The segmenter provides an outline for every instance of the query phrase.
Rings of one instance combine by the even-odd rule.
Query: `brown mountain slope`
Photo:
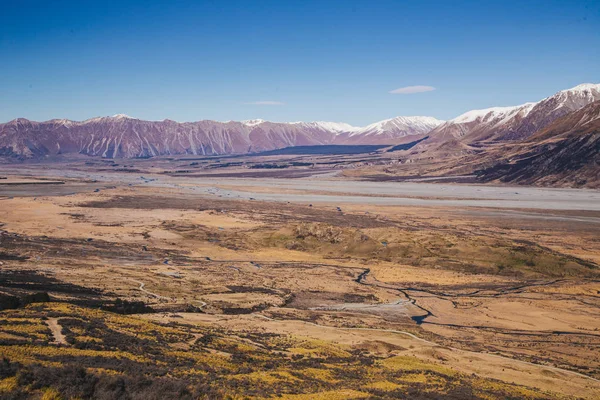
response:
[[[12,159],[37,158],[71,153],[110,158],[144,158],[165,155],[191,154],[196,155],[239,154],[277,149],[286,147],[334,144],[387,144],[391,145],[413,141],[412,136],[420,138],[442,122],[430,117],[399,117],[374,124],[364,128],[356,128],[343,123],[315,122],[280,123],[260,120],[219,122],[207,120],[179,123],[171,120],[155,121],[145,121],[121,115],[102,117],[79,122],[62,119],[38,122],[20,118],[0,125],[0,155]]]
[[[539,131],[525,141],[511,145],[507,145],[491,149],[484,155],[480,164],[486,167],[476,172],[481,180],[486,182],[493,181],[550,186],[559,186],[600,188],[600,101],[596,101],[580,110],[567,115],[557,120],[546,128]]]
[[[526,140],[539,131],[550,125],[555,121],[596,101],[600,101],[600,84],[582,84],[573,88],[561,91],[536,103],[528,103],[512,107],[496,107],[470,111],[440,125],[429,133],[429,139],[425,141],[419,146],[423,151],[445,157],[463,154],[475,153],[480,149],[492,147],[499,144]]]
[[[65,120],[55,120],[40,122],[19,119],[0,125],[0,155],[27,158],[61,154],[77,153],[110,158],[142,158],[163,155],[186,154],[202,155],[242,153],[275,149],[289,146],[326,144],[332,141],[335,133],[313,127],[267,122],[253,125],[236,122],[201,121],[190,123],[179,123],[170,120],[158,121],[146,121],[118,115],[113,117],[101,117],[81,122]]]

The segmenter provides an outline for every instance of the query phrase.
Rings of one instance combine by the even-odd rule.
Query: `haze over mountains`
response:
[[[485,176],[530,182],[538,179],[516,174],[507,154],[518,154],[521,159],[535,148],[536,162],[541,162],[540,155],[562,143],[560,153],[547,159],[564,166],[570,165],[566,158],[579,155],[580,159],[593,164],[590,168],[597,170],[598,141],[597,141],[600,93],[600,84],[583,84],[561,91],[538,102],[509,107],[497,107],[470,111],[448,121],[423,116],[399,117],[377,122],[365,127],[355,127],[345,123],[327,122],[295,122],[285,123],[257,120],[219,122],[208,120],[181,123],[170,120],[156,121],[144,121],[121,114],[110,117],[99,117],[80,122],[63,119],[36,122],[21,118],[0,125],[0,154],[5,161],[73,154],[79,154],[109,158],[143,158],[167,155],[208,155],[241,154],[265,151],[294,146],[338,145],[393,145],[418,142],[410,151],[410,155],[443,161],[447,158],[477,154],[477,160],[486,160],[486,168],[492,168],[495,160],[503,160],[505,167],[486,171]],[[589,121],[585,126],[586,139],[572,137],[573,130],[581,134],[580,120]],[[578,143],[587,149],[584,158],[576,148]],[[541,167],[535,170],[538,175],[551,170]],[[577,113],[584,108],[586,114]]]

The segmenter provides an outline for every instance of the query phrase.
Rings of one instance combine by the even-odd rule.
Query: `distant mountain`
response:
[[[234,121],[220,122],[210,120],[179,123],[171,120],[157,121],[146,121],[133,118],[123,114],[110,117],[99,117],[80,122],[62,119],[40,122],[18,119],[0,125],[0,155],[21,158],[31,158],[74,153],[111,158],[139,158],[166,155],[190,154],[197,155],[238,154],[271,150],[293,146],[301,146],[335,144],[382,144],[391,145],[402,143],[406,136],[424,134],[442,122],[430,117],[400,117],[360,128],[343,123],[317,121],[307,122],[277,123],[258,119],[239,122]]]
[[[400,117],[380,121],[362,128],[357,128],[343,132],[335,138],[335,142],[342,144],[398,144],[407,141],[412,141],[417,140],[426,135],[435,128],[445,122],[432,117],[418,116]]]
[[[526,139],[541,129],[547,126],[557,119],[600,99],[600,84],[583,84],[570,89],[561,91],[536,103],[527,103],[522,105],[510,107],[495,107],[486,109],[470,111],[446,122],[430,132],[428,140],[422,144],[431,148],[438,147],[447,151],[481,148],[496,143]]]
[[[596,101],[577,111],[559,118],[524,141],[500,147],[489,151],[482,156],[478,156],[479,162],[486,167],[477,172],[482,181],[497,181],[524,184],[530,184],[554,186],[572,186],[577,187],[600,188],[600,101]]]
[[[355,132],[361,129],[342,122],[333,122],[317,121],[315,122],[294,122],[290,123],[290,124],[308,128],[313,129],[319,129],[324,131],[331,132],[338,134],[344,133]]]
[[[533,137],[556,121],[600,100],[600,84],[583,84],[570,89],[561,91],[538,102],[509,107],[498,107],[469,111],[447,122],[424,116],[400,117],[385,120],[363,127],[357,127],[341,122],[328,122],[324,121],[279,123],[259,119],[221,122],[206,120],[196,122],[146,121],[133,118],[123,114],[80,121],[57,119],[44,122],[35,122],[20,118],[0,125],[0,156],[19,159],[36,158],[73,153],[110,158],[141,158],[165,155],[206,155],[239,154],[267,151],[296,146],[335,145],[389,145],[416,144],[404,150],[412,162],[423,160],[441,161],[490,152],[499,157],[509,148],[504,144],[517,143]]]

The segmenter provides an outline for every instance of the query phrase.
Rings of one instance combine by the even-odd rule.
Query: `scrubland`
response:
[[[221,196],[217,179],[210,194],[194,192],[171,177],[168,185],[126,184],[116,176],[94,191],[94,182],[68,177],[58,193],[28,185],[16,195],[0,195],[0,386],[0,398],[287,398],[291,399],[402,398],[596,398],[600,396],[600,294],[600,243],[595,212],[549,212],[538,210],[501,212],[493,208],[401,206],[326,202],[273,202]]]

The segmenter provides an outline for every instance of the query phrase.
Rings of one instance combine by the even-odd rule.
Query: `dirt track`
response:
[[[48,318],[46,322],[53,335],[55,344],[67,345],[68,344],[65,337],[62,332],[62,328],[59,323],[57,319],[58,318]]]

